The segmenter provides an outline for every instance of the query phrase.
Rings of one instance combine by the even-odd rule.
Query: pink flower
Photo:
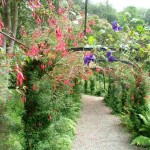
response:
[[[101,68],[96,68],[96,71],[99,73],[101,70]]]
[[[9,58],[13,59],[12,58],[16,55],[14,53],[10,53],[8,54]]]
[[[40,48],[45,49],[46,47],[45,43],[40,43]]]
[[[76,41],[74,44],[75,47],[78,47],[78,43]]]
[[[40,0],[30,0],[29,3],[30,8],[33,10],[37,9],[37,8],[41,7],[41,5]]]
[[[67,47],[66,43],[64,41],[60,41],[56,46],[55,49],[56,47],[56,51],[60,51],[61,52],[66,51]]]
[[[25,80],[25,79],[22,72],[18,70],[17,77],[16,85],[18,86],[22,86],[23,84],[23,80]]]
[[[48,64],[49,65],[51,66],[53,63],[52,61],[49,61]]]
[[[56,20],[52,18],[51,20],[49,17],[48,22],[50,26],[55,26],[57,22]]]
[[[49,5],[52,11],[53,9],[54,11],[55,7],[52,2],[53,1],[49,2]]]
[[[71,33],[72,30],[70,26],[68,26],[68,33]]]
[[[0,21],[0,31],[4,26],[4,25],[1,19]]]
[[[73,34],[72,36],[71,34],[70,39],[75,40],[76,38]]]
[[[95,24],[95,20],[92,20],[91,23],[94,27]]]
[[[32,15],[35,20],[36,21],[38,25],[40,25],[42,21],[41,20],[39,16],[34,12],[32,12]]]
[[[58,26],[56,29],[56,37],[58,40],[62,38],[62,32]]]
[[[45,70],[47,66],[45,64],[41,64],[40,68],[42,68],[40,69],[44,71]]]
[[[38,25],[40,25],[42,21],[41,20],[39,16],[38,15],[36,21]]]
[[[92,33],[92,30],[89,26],[86,30],[87,33]]]
[[[26,54],[29,56],[38,56],[40,51],[38,47],[35,45],[33,45],[29,52]]]
[[[64,84],[69,85],[70,84],[70,80],[64,80]]]
[[[58,9],[58,13],[60,16],[63,12],[63,9],[59,7]]]
[[[3,42],[4,36],[0,34],[0,46],[4,45],[3,44]]]
[[[84,33],[82,32],[78,34],[79,39],[80,38],[83,38],[84,37]]]
[[[62,53],[62,57],[64,57],[68,55],[70,53],[67,51],[63,51]]]

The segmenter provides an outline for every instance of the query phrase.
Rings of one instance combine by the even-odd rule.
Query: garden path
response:
[[[76,139],[74,141],[72,150],[142,150],[142,148],[130,145],[130,134],[125,131],[124,130],[120,124],[121,124],[120,120],[118,117],[111,114],[111,110],[107,107],[106,107],[102,97],[97,97],[93,96],[83,95],[83,109],[81,113],[81,116],[78,122]]]

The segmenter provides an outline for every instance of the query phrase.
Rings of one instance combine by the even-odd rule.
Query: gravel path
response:
[[[130,137],[129,133],[125,132],[123,128],[121,127],[119,118],[111,114],[111,112],[108,107],[106,107],[101,97],[97,97],[85,95],[83,95],[83,109],[81,113],[81,116],[78,123],[77,130],[77,134],[76,138],[74,141],[72,150],[144,150],[140,148],[135,146],[130,145]]]

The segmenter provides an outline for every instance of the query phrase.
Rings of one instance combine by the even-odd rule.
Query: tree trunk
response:
[[[6,16],[5,27],[6,33],[9,34],[11,30],[12,25],[11,22],[11,11],[10,4],[10,0],[7,0],[6,3],[5,9],[6,7],[5,12]],[[4,39],[3,45],[3,49],[4,47],[5,52],[8,52],[7,47],[7,40],[8,40],[6,36]]]
[[[12,34],[15,39],[16,37],[17,30],[18,24],[18,1],[16,0],[14,2],[14,10],[12,12],[13,19],[12,20]],[[11,50],[13,49],[15,41],[14,40],[10,40],[10,45],[9,46]]]

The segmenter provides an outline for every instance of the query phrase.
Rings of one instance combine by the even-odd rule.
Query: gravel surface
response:
[[[126,132],[120,124],[121,123],[118,117],[115,116],[111,114],[111,112],[109,108],[105,106],[104,102],[102,100],[104,99],[101,97],[97,97],[93,96],[83,95],[83,109],[81,113],[81,116],[78,122],[76,137],[74,141],[72,150],[142,150],[144,149],[134,146],[130,145],[130,137],[129,133]]]

